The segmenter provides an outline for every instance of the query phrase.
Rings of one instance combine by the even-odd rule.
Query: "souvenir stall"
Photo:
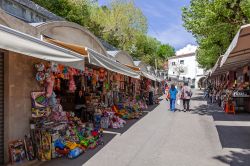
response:
[[[31,160],[37,159],[41,161],[47,161],[55,158],[66,157],[70,159],[77,157],[89,149],[92,149],[103,144],[102,138],[102,130],[91,122],[85,123],[75,115],[74,110],[71,106],[66,107],[62,102],[68,102],[69,105],[72,100],[72,97],[77,89],[85,86],[85,75],[87,78],[90,74],[70,67],[54,63],[45,62],[37,64],[34,64],[35,72],[35,78],[41,87],[41,91],[35,91],[31,93],[31,98],[32,104],[30,124],[30,134],[25,136],[23,140],[10,141],[9,148],[10,159],[11,163],[20,162],[26,158],[30,161]]]
[[[245,66],[245,67],[240,69],[235,72],[235,79],[236,77],[234,84],[234,90],[232,95],[235,105],[235,110],[238,111],[246,111],[250,112],[249,106],[250,98],[249,78],[249,66]]]

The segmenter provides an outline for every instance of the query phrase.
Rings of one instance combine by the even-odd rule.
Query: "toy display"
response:
[[[24,144],[22,140],[15,140],[17,141],[10,142],[9,145],[10,160],[12,164],[14,163],[23,162],[21,161],[25,160],[26,155],[25,154],[25,148]]]
[[[35,158],[35,153],[33,144],[30,136],[25,135],[24,142],[26,154],[27,159],[30,160],[34,160]]]
[[[36,72],[34,77],[44,91],[31,92],[31,100],[32,104],[31,115],[31,136],[25,136],[24,140],[19,140],[12,142],[9,146],[11,161],[13,163],[22,161],[26,158],[29,160],[37,159],[41,161],[47,161],[56,158],[64,157],[71,159],[76,158],[85,152],[104,144],[102,129],[113,128],[117,129],[126,126],[126,120],[133,119],[139,119],[142,115],[142,110],[147,108],[146,103],[139,97],[135,100],[136,96],[134,91],[140,82],[134,79],[113,72],[109,72],[105,69],[93,69],[86,67],[85,71],[78,70],[59,64],[54,63],[48,64],[40,63],[35,65]],[[75,116],[74,110],[75,106],[69,107],[74,104],[75,95],[78,90],[83,90],[86,102],[86,110],[84,110],[79,118]]]

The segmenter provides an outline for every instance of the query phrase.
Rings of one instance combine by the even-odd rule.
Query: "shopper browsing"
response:
[[[85,103],[86,105],[86,102],[85,97],[82,90],[79,90],[78,94],[76,95],[75,102],[75,115],[79,118],[81,118],[81,115],[84,108],[86,108]]]

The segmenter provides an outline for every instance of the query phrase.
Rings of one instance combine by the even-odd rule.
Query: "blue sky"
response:
[[[189,5],[190,0],[134,0],[137,7],[141,8],[148,21],[148,35],[149,35],[156,38],[163,43],[168,43],[173,46],[174,46],[176,50],[178,50],[186,46],[187,44],[191,44],[196,45],[195,40],[192,35],[193,34],[188,33],[182,25],[181,11],[181,7]],[[107,3],[108,0],[99,0],[99,4],[103,4]]]

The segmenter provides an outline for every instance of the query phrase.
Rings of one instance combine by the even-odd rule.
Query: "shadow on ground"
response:
[[[99,146],[96,148],[92,150],[89,150],[81,155],[77,158],[73,159],[64,158],[54,159],[53,160],[39,163],[36,165],[43,166],[67,166],[72,165],[77,166],[81,166],[85,163],[99,151],[112,140],[115,136],[115,134],[104,133],[103,138],[104,144],[103,146]]]
[[[216,126],[219,136],[221,144],[223,148],[235,148],[246,149],[250,149],[250,142],[249,144],[250,138],[250,126]],[[250,166],[250,163],[249,164]]]
[[[244,150],[240,152],[230,151],[229,154],[221,156],[216,156],[213,158],[222,162],[230,165],[231,166],[249,166],[250,164],[250,150]]]

